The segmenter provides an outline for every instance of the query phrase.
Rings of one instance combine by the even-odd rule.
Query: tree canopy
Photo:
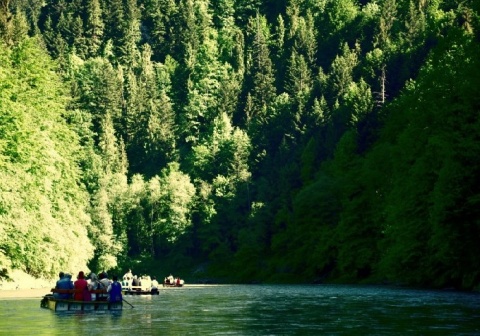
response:
[[[479,246],[480,228],[479,166],[480,8],[478,1],[368,0],[277,1],[241,0],[100,0],[46,1],[0,0],[0,258],[1,280],[8,280],[8,271],[18,269],[37,277],[50,278],[61,270],[70,272],[136,269],[137,273],[162,274],[176,272],[195,280],[243,282],[386,282],[419,286],[476,289],[480,284]]]

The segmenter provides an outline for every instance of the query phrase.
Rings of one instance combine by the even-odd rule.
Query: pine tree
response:
[[[295,100],[298,105],[304,106],[310,97],[311,92],[313,87],[313,81],[311,73],[307,63],[303,55],[298,54],[296,50],[294,49],[290,58],[288,67],[287,71],[287,75],[285,91]]]
[[[381,57],[379,61],[379,88],[377,101],[379,105],[383,105],[386,101],[388,95],[387,90],[387,60],[390,50],[392,47],[393,30],[397,12],[397,7],[396,0],[385,0],[382,6],[378,32],[375,38],[374,47],[379,48]]]
[[[354,70],[359,62],[358,58],[359,50],[357,49],[350,49],[346,43],[342,47],[342,55],[337,56],[333,62],[331,66],[331,70],[329,76],[330,86],[333,90],[333,99],[338,99],[342,97],[347,91],[350,84],[354,79]]]
[[[249,21],[259,13],[261,8],[262,2],[261,0],[242,0],[236,2],[235,5],[236,20],[238,21],[240,26],[245,26]]]
[[[73,69],[74,83],[72,93],[76,100],[72,103],[73,107],[78,108],[90,112],[92,116],[92,124],[93,130],[96,134],[100,134],[100,124],[104,116],[108,113],[116,126],[120,124],[123,103],[121,78],[118,71],[105,59],[101,58],[94,58],[83,63],[77,68],[75,64]]]
[[[141,37],[140,26],[140,14],[136,0],[127,0],[124,13],[125,25],[122,33],[122,37],[119,42],[119,53],[118,55],[121,62],[129,66],[137,66],[140,58],[140,53],[138,46]]]
[[[87,57],[93,57],[98,56],[99,50],[103,41],[104,29],[104,23],[102,17],[102,11],[99,0],[88,0],[85,10],[86,10],[86,17],[84,25],[85,27],[85,37],[87,45]]]
[[[317,39],[313,13],[309,10],[302,16],[298,7],[291,7],[287,10],[287,14],[290,14],[290,28],[288,32],[288,36],[291,42],[292,47],[300,54],[304,56],[310,66],[316,65],[317,43]]]
[[[4,42],[8,45],[12,44],[11,36],[13,28],[12,15],[10,11],[10,0],[1,0],[0,3],[0,36]]]
[[[13,23],[12,40],[14,44],[18,44],[21,41],[28,37],[28,29],[29,29],[26,15],[21,11],[18,8],[13,18]]]
[[[153,51],[153,60],[157,61],[161,61],[165,60],[166,56],[172,54],[174,44],[172,24],[173,26],[173,21],[177,14],[177,5],[174,0],[150,0],[145,1],[143,13],[142,12],[143,24],[148,29],[143,37],[146,42],[149,43]]]
[[[268,44],[269,33],[265,17],[258,15],[250,21],[250,27],[253,37],[250,53],[251,57],[251,61],[247,71],[248,76],[250,76],[252,84],[248,89],[251,96],[253,106],[247,120],[247,124],[258,118],[264,118],[268,107],[273,100],[276,94],[274,71]]]

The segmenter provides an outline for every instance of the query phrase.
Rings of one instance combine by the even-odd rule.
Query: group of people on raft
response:
[[[101,272],[98,277],[95,273],[91,273],[86,279],[84,272],[80,271],[77,276],[77,281],[72,281],[72,275],[67,273],[61,272],[59,274],[59,279],[56,283],[55,289],[75,290],[73,294],[67,293],[55,292],[54,297],[58,299],[71,299],[79,301],[108,301],[113,303],[122,301],[122,286],[120,282],[118,282],[118,278],[115,274],[110,281],[107,272]],[[107,293],[92,293],[93,290],[105,290]]]
[[[124,290],[143,291],[148,291],[152,293],[158,292],[158,282],[155,276],[151,277],[149,275],[137,276],[132,273],[130,268],[127,273],[124,274],[123,279],[121,283],[124,289]]]
[[[58,280],[55,287],[57,289],[75,290],[73,294],[58,292],[54,292],[54,297],[58,299],[71,299],[79,301],[99,301],[122,302],[122,290],[146,290],[153,293],[158,291],[158,282],[155,277],[145,276],[138,277],[132,274],[130,269],[123,277],[121,283],[116,275],[113,275],[111,280],[106,272],[102,272],[98,276],[94,273],[90,273],[87,278],[82,270],[78,273],[76,282],[72,280],[72,275],[68,273],[60,272]],[[102,290],[107,293],[96,293],[91,291]]]
[[[184,280],[177,277],[174,278],[173,275],[170,274],[169,276],[164,278],[164,281],[163,286],[169,286],[182,287],[184,284]]]

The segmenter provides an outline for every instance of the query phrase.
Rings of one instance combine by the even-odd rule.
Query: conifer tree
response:
[[[139,88],[143,85],[139,85],[137,77],[135,74],[134,69],[128,68],[123,71],[123,101],[121,121],[121,134],[127,146],[129,153],[132,149],[134,153],[139,151],[141,149],[134,146],[136,136],[143,130],[142,120],[142,101],[145,99],[144,92]],[[138,158],[132,161],[137,162]]]
[[[88,54],[87,46],[86,44],[87,42],[84,35],[83,20],[79,15],[76,15],[74,19],[70,21],[71,23],[70,31],[71,33],[72,44],[77,55],[81,57],[82,59],[86,59]]]
[[[234,1],[230,0],[217,0],[212,3],[214,10],[212,18],[213,25],[217,28],[218,34],[218,47],[221,61],[230,63],[239,73],[243,73],[244,69],[243,59],[244,55],[244,40],[242,31],[235,23],[235,12]]]
[[[105,114],[109,113],[115,125],[120,123],[123,102],[121,78],[117,70],[104,58],[94,58],[83,63],[79,68],[75,69],[75,84],[73,88],[73,94],[76,99],[74,103],[75,107],[88,111],[92,114],[93,131],[99,135],[100,124],[102,119]]]
[[[140,26],[140,14],[136,0],[127,0],[126,3],[124,13],[125,25],[122,33],[122,37],[119,42],[119,56],[121,63],[130,66],[137,66],[138,62],[140,62],[140,52],[138,46],[141,37]]]
[[[269,44],[269,33],[265,17],[259,15],[251,19],[249,27],[253,36],[251,48],[249,51],[251,59],[250,64],[247,70],[247,74],[251,79],[251,87],[247,87],[251,97],[253,106],[247,118],[247,124],[258,118],[264,118],[268,107],[275,97],[276,93],[275,83],[274,70],[270,56]]]
[[[236,18],[241,26],[245,26],[248,22],[251,19],[260,13],[262,2],[261,0],[242,0],[236,2],[235,7]]]
[[[157,71],[165,73],[165,65],[157,65],[151,62],[151,50],[149,46],[145,45],[142,51],[142,60],[140,72],[138,78],[134,81],[137,83],[135,92],[128,95],[131,99],[127,99],[127,106],[130,106],[128,119],[129,129],[131,129],[129,148],[130,157],[133,164],[132,171],[144,173],[148,177],[158,174],[163,167],[174,158],[175,152],[175,134],[176,129],[175,124],[175,117],[171,101],[168,95],[169,89],[165,84],[169,81],[169,78],[163,78],[159,81]],[[134,76],[131,72],[130,77]],[[164,76],[168,76],[167,72]]]
[[[12,43],[11,38],[12,30],[13,30],[12,23],[13,25],[12,18],[12,14],[10,8],[10,0],[1,0],[0,3],[0,36],[4,42],[8,45]]]
[[[28,37],[29,28],[28,25],[27,18],[24,12],[23,12],[18,9],[17,9],[16,13],[13,18],[13,22],[12,41],[15,44],[17,44],[24,39]]]
[[[115,0],[111,1],[104,1],[102,7],[105,17],[105,24],[107,28],[105,31],[105,39],[110,40],[113,46],[113,51],[117,61],[122,64],[129,66],[136,66],[139,59],[138,43],[141,37],[140,28],[140,12],[135,0],[126,0],[124,4],[122,0]]]
[[[290,23],[290,28],[288,32],[288,37],[291,42],[292,47],[300,54],[302,54],[308,62],[311,67],[316,64],[317,45],[314,19],[311,10],[306,10],[305,14],[301,16],[300,7],[290,7],[286,10],[289,15]]]
[[[338,99],[342,97],[347,91],[350,84],[354,79],[354,70],[358,63],[358,58],[359,50],[351,49],[347,46],[349,45],[345,43],[342,47],[342,54],[337,56],[333,62],[331,66],[331,70],[329,76],[330,84],[332,89],[334,90],[333,95],[333,99]]]
[[[313,81],[311,73],[307,63],[303,55],[296,53],[298,52],[294,49],[290,58],[287,73],[287,79],[285,87],[287,93],[295,100],[298,105],[304,106],[310,97],[310,93],[313,87]]]
[[[387,89],[387,65],[389,53],[392,46],[393,30],[397,12],[397,7],[396,0],[385,0],[381,8],[381,14],[379,24],[378,32],[375,38],[374,47],[379,48],[379,58],[377,62],[379,63],[379,68],[377,72],[379,72],[378,78],[379,84],[379,88],[377,101],[379,105],[383,105],[386,102],[388,94]]]
[[[122,141],[117,139],[110,114],[106,113],[102,118],[100,126],[100,133],[98,146],[101,159],[101,171],[98,177],[98,188],[92,197],[92,225],[89,232],[90,238],[96,249],[92,264],[101,269],[111,269],[117,266],[117,258],[119,254],[124,248],[120,239],[123,231],[117,227],[122,225],[114,211],[120,204],[115,199],[126,190],[126,176],[128,164],[124,151],[124,147]]]
[[[285,79],[283,75],[285,72],[287,65],[288,56],[286,56],[289,49],[285,46],[286,44],[286,31],[285,22],[283,16],[279,15],[277,19],[277,23],[274,29],[273,37],[272,42],[272,60],[275,65],[276,70],[277,70],[275,78],[276,78],[276,86],[280,88],[282,83],[284,83]]]
[[[85,36],[87,47],[87,57],[93,57],[98,56],[99,50],[103,41],[104,29],[104,24],[102,16],[102,9],[99,0],[88,0],[85,6],[86,16],[84,25],[85,27]]]
[[[164,61],[166,56],[172,54],[174,43],[172,25],[173,25],[173,21],[177,14],[177,5],[174,0],[149,0],[145,2],[142,15],[143,23],[148,30],[144,35],[143,38],[152,47],[153,53],[153,60],[160,61]]]

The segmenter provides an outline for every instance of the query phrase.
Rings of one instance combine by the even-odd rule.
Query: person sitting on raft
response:
[[[99,289],[107,290],[111,283],[112,282],[108,279],[108,275],[106,272],[102,272],[99,276]],[[108,294],[98,294],[96,299],[99,301],[107,301],[108,299]]]
[[[107,291],[109,294],[109,302],[122,302],[122,286],[118,281],[118,276],[114,275],[112,278],[113,282],[108,287]]]
[[[89,274],[88,288],[89,291],[103,289],[102,286],[102,285],[98,279],[97,275],[94,273]],[[96,301],[97,297],[97,294],[93,293],[91,295],[91,299],[92,301]]]
[[[64,272],[60,272],[59,274],[59,278],[60,278],[56,283],[55,289],[65,289],[69,290],[74,289],[74,286],[71,280],[71,275],[67,273],[68,274],[64,274]],[[71,298],[71,294],[67,293],[54,293],[54,297],[60,299],[69,299]]]
[[[75,281],[74,286],[75,289],[74,300],[83,301],[91,301],[91,295],[89,291],[88,290],[88,283],[85,279],[84,271],[80,271],[77,277],[77,281]]]

